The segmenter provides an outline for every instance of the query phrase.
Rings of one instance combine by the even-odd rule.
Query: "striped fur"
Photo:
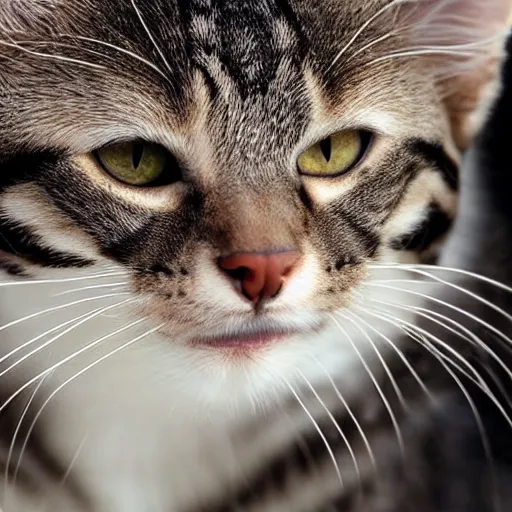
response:
[[[456,215],[461,153],[466,147],[486,92],[497,83],[499,45],[471,39],[494,34],[507,1],[491,0],[475,35],[466,30],[475,2],[451,1],[453,11],[430,9],[435,2],[267,0],[248,2],[113,0],[23,2],[0,5],[0,263],[1,269],[0,348],[0,501],[3,512],[154,512],[245,511],[364,512],[461,510],[464,492],[449,494],[433,473],[448,480],[464,473],[466,488],[475,488],[476,466],[486,463],[486,452],[478,446],[467,460],[463,448],[480,434],[443,359],[370,310],[383,300],[408,308],[424,304],[411,290],[437,294],[437,286],[390,292],[385,283],[412,277],[406,269],[372,269],[372,264],[421,262],[437,249]],[[180,180],[163,187],[137,188],[123,185],[102,171],[94,152],[112,142],[141,139],[166,146],[180,164]],[[255,308],[239,295],[216,265],[220,257],[241,252],[266,252],[296,250],[302,261],[278,295]],[[297,155],[326,136],[350,127],[372,132],[372,142],[360,165],[344,176],[326,179],[298,175]],[[251,333],[269,334],[281,341],[255,349],[214,349],[214,339],[230,336],[246,337]],[[464,358],[473,358],[473,347],[402,308],[401,319],[440,336]],[[462,46],[440,60],[433,50],[396,58],[402,51],[426,45],[424,28],[443,30],[442,44]],[[480,511],[489,509],[493,480],[479,478]],[[453,464],[443,468],[438,455],[449,449]],[[449,429],[446,410],[462,410]],[[422,385],[438,398],[434,406]],[[397,387],[410,407],[405,410]]]

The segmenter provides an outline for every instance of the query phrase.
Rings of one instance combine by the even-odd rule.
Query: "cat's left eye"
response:
[[[370,133],[362,130],[353,130],[336,133],[330,136],[311,147],[300,155],[297,162],[300,174],[319,177],[335,177],[346,173],[356,166],[363,159],[370,144],[372,137]]]
[[[142,187],[167,185],[179,181],[182,177],[179,165],[175,158],[162,146],[145,141],[129,141],[105,146],[93,154],[103,169],[114,178],[123,183],[134,186]]]

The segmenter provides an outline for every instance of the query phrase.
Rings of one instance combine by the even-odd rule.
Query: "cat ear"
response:
[[[411,45],[411,52],[415,51],[424,56],[434,72],[439,89],[444,99],[452,124],[454,140],[460,149],[465,149],[484,121],[490,106],[499,90],[500,65],[503,61],[508,21],[512,12],[512,0],[403,0],[400,7],[409,35],[407,43]]]

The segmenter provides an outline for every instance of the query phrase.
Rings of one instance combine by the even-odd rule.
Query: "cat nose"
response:
[[[264,298],[272,298],[278,295],[282,287],[285,278],[294,268],[300,260],[300,253],[295,251],[288,251],[284,252],[272,253],[267,254],[261,253],[239,253],[225,257],[219,258],[218,264],[221,270],[232,280],[241,284],[241,290],[245,296],[253,302],[256,302]]]

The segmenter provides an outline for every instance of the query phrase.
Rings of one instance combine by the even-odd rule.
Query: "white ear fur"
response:
[[[454,71],[453,66],[457,64],[462,65],[462,69],[472,67],[466,63],[486,55],[494,48],[502,44],[506,30],[507,21],[512,10],[512,0],[414,0],[403,2],[408,6],[403,9],[409,18],[411,41],[419,47],[437,49],[441,52],[446,50],[446,66]]]
[[[507,23],[512,10],[512,0],[400,0],[400,25],[406,28],[407,44],[411,51],[425,56],[437,81],[440,92],[445,99],[452,123],[454,138],[459,147],[464,148],[469,144],[475,132],[479,129],[487,114],[488,108],[499,90],[499,73],[504,51],[506,38],[508,34]]]

